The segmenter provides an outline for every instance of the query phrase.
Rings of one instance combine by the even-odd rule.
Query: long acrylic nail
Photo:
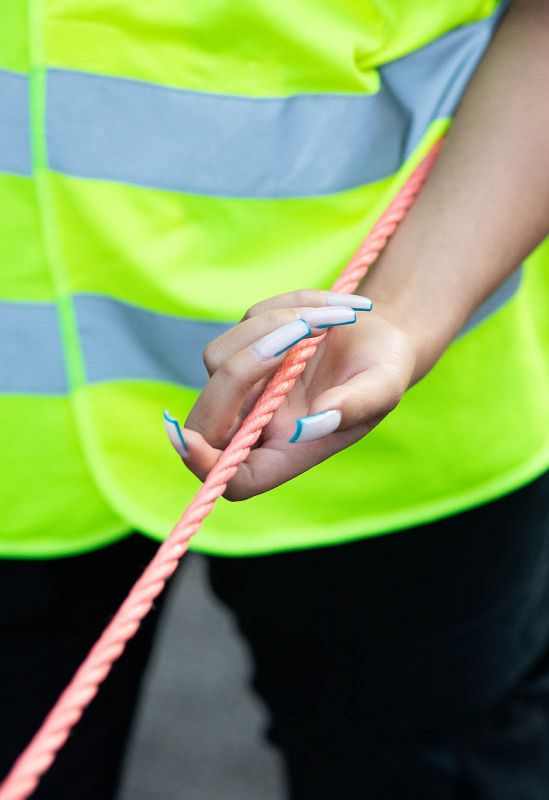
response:
[[[261,360],[267,360],[281,354],[311,333],[311,328],[304,319],[298,319],[284,325],[266,335],[257,341],[252,349]]]
[[[318,328],[324,328],[341,325],[351,324],[357,321],[356,311],[347,306],[340,306],[336,307],[314,307],[301,310],[301,317],[311,326]]]
[[[169,439],[171,443],[183,460],[189,456],[189,450],[184,438],[179,422],[176,418],[172,417],[169,411],[165,410],[163,416],[164,416],[165,428]]]
[[[372,301],[368,298],[360,295],[350,294],[344,294],[329,292],[327,295],[327,305],[332,306],[347,306],[356,311],[371,311],[373,307]]]
[[[307,416],[296,420],[296,428],[294,433],[288,442],[308,442],[325,436],[337,430],[341,422],[342,415],[340,411],[334,409]]]

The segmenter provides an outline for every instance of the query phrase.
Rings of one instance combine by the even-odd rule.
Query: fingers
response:
[[[295,431],[289,439],[289,445],[283,440],[270,440],[266,445],[253,450],[245,463],[241,464],[231,481],[225,496],[231,500],[240,500],[260,493],[288,480],[357,440],[367,433],[397,405],[406,387],[406,381],[383,368],[374,368],[353,377],[343,385],[329,390],[320,395],[311,408],[310,414],[297,420]],[[221,454],[223,449],[212,447],[200,433],[187,428],[181,432],[185,442],[183,447],[177,431],[175,445],[190,470],[203,481]],[[289,451],[295,445],[305,445],[296,449],[294,458]],[[168,430],[170,437],[173,441],[173,431]],[[321,408],[327,405],[331,408]]]
[[[241,322],[211,342],[204,351],[203,357],[206,368],[210,376],[231,355],[277,327],[296,319],[303,318],[312,326],[319,324],[312,317],[308,319],[307,314],[313,315],[315,310],[320,314],[323,309],[327,311],[333,307],[346,308],[355,311],[372,311],[372,301],[368,298],[359,295],[334,293],[320,290],[302,290],[276,296],[256,304],[247,311]],[[330,324],[346,324],[335,321]]]
[[[368,298],[360,295],[350,294],[343,294],[320,290],[300,290],[294,292],[286,293],[269,298],[254,305],[247,311],[243,318],[245,320],[274,309],[297,307],[348,306],[356,311],[371,311],[373,302]]]
[[[352,323],[356,320],[356,311],[348,306],[325,306],[319,307],[303,306],[289,307],[267,310],[243,321],[211,342],[206,348],[203,355],[205,365],[210,376],[231,356],[264,336],[285,325],[300,320],[305,321],[313,331],[313,335],[318,335],[318,332],[327,327]]]
[[[182,429],[176,419],[166,410],[164,416],[166,432],[173,446],[188,467],[200,480],[204,481],[207,475],[218,459],[221,454],[222,450],[212,447],[203,437],[200,433],[189,429]]]
[[[268,448],[261,447],[250,452],[246,461],[239,465],[224,494],[225,498],[233,501],[242,500],[263,492],[289,479],[311,465],[307,463],[302,466],[293,464],[293,472],[288,472],[288,462],[281,452]],[[203,482],[207,476],[220,457],[223,451],[213,447],[197,432],[186,428],[181,431],[185,441],[184,456],[185,466]],[[172,438],[168,427],[170,423],[166,422],[168,434]]]
[[[227,358],[213,374],[208,383],[200,395],[187,419],[186,426],[201,433],[208,443],[215,447],[223,447],[230,439],[241,421],[241,410],[250,392],[259,381],[270,376],[283,359],[288,349],[312,333],[312,328],[302,319],[296,319],[272,331],[253,343]]]
[[[291,347],[306,337],[318,336],[328,327],[352,324],[357,320],[356,310],[372,310],[372,301],[358,295],[345,295],[311,290],[284,295],[259,304],[249,311],[244,321],[210,344],[204,353],[204,360],[211,377],[188,417],[184,431],[169,411],[165,413],[166,430],[172,444],[186,464],[200,479],[204,479],[240,425],[244,414]],[[302,418],[291,441],[310,441],[330,433],[346,423],[347,405],[341,401],[341,409],[335,407],[316,409],[307,417]],[[239,495],[242,486],[249,486],[252,471],[258,466],[256,483],[260,476],[259,460],[273,455],[270,446],[270,456],[259,448],[251,453],[248,463],[241,465],[231,484]],[[288,468],[287,460],[275,446],[275,463],[279,463],[281,474],[278,478],[271,473],[261,491],[283,480]],[[341,436],[336,439],[342,447],[347,444]],[[331,400],[329,392],[318,399]],[[295,473],[310,466],[304,462]],[[280,443],[289,447],[284,438]],[[327,456],[319,453],[320,460]]]
[[[244,408],[253,389],[270,377],[291,347],[307,336],[317,336],[328,326],[352,324],[356,319],[356,314],[352,309],[336,307],[302,309],[303,317],[292,320],[272,330],[224,360],[215,371],[193,407],[186,423],[186,427],[199,432],[212,447],[221,448],[228,442],[240,424]],[[175,419],[168,415],[165,419],[170,440],[184,459],[185,457],[181,443],[180,430]],[[281,312],[271,312],[280,316]]]

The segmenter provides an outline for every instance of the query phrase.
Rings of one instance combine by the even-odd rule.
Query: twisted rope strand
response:
[[[148,613],[188,549],[190,538],[196,533],[233,476],[288,393],[327,333],[312,340],[304,340],[294,346],[269,382],[259,398],[168,537],[158,550],[82,663],[29,744],[18,758],[0,788],[0,800],[26,800],[34,791],[103,682]],[[412,204],[439,154],[441,142],[437,142],[413,173],[370,232],[332,288],[335,292],[352,293],[376,259]]]

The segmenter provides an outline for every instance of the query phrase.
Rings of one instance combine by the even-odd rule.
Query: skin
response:
[[[397,406],[404,392],[432,368],[468,318],[549,232],[549,3],[544,0],[515,1],[502,23],[464,97],[441,157],[417,201],[358,292],[374,299],[374,312],[357,314],[356,324],[332,329],[255,447],[230,483],[225,497],[238,501],[256,495],[293,478],[364,436]],[[186,420],[184,435],[190,452],[184,464],[203,481],[283,356],[260,362],[251,347],[263,335],[300,316],[300,308],[326,305],[326,292],[306,290],[263,300],[248,311],[239,325],[209,345],[203,357],[211,378]],[[338,431],[308,443],[288,443],[297,418],[332,408],[343,412]]]

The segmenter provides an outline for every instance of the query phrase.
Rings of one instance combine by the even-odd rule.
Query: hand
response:
[[[170,439],[190,470],[204,480],[290,347],[305,336],[318,336],[328,328],[329,332],[264,431],[258,443],[229,484],[225,496],[231,500],[241,500],[266,491],[300,474],[363,437],[395,407],[412,381],[416,364],[416,350],[412,336],[389,320],[388,315],[377,309],[372,314],[362,313],[372,307],[370,301],[360,295],[341,295],[320,291],[302,291],[271,298],[252,307],[239,324],[209,344],[204,353],[204,362],[211,378],[195,403],[182,431],[176,420],[166,413],[166,426]]]

